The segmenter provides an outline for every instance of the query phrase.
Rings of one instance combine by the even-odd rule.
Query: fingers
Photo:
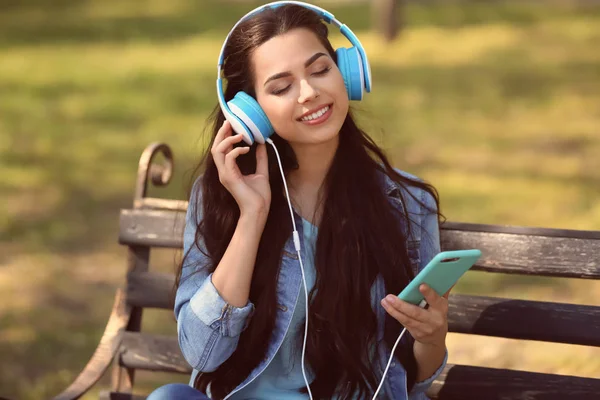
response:
[[[230,123],[226,120],[216,134],[211,150],[211,154],[219,172],[219,176],[221,183],[226,184],[232,178],[232,174],[238,173],[238,169],[235,160],[240,154],[244,154],[248,152],[250,148],[248,147],[240,147],[234,149],[234,145],[242,140],[242,135],[232,135],[232,131]]]
[[[419,307],[401,300],[397,296],[389,295],[382,300],[382,304],[385,309],[393,316],[400,314],[421,322],[424,322],[428,320],[427,311]]]
[[[233,135],[235,136],[230,136],[225,138],[217,145],[215,150],[220,153],[226,154],[226,153],[232,149],[234,144],[241,142],[243,138],[242,135]]]
[[[389,296],[382,300],[382,304],[386,311],[395,319],[408,329],[412,330],[415,329],[421,329],[424,323],[417,319],[410,316],[401,311],[397,306],[392,304],[393,303],[387,300]]]
[[[447,307],[447,302],[449,291],[443,297],[439,295],[435,290],[426,284],[421,284],[419,290],[423,295],[429,306],[436,309],[440,309],[445,310]]]
[[[214,139],[213,144],[211,148],[211,153],[216,164],[219,169],[222,166],[224,161],[224,153],[217,151],[218,146],[219,146],[225,137],[231,136],[231,125],[226,119],[223,124],[217,133]]]
[[[452,285],[452,286],[442,297],[446,299],[447,300],[448,300],[450,292],[451,292],[455,285]]]
[[[225,120],[221,127],[219,129],[215,137],[214,142],[212,147],[213,149],[225,138],[229,136],[231,136],[232,130],[229,121]]]
[[[424,343],[435,343],[439,341],[440,337],[444,337],[447,330],[447,317],[439,310],[425,310],[412,304],[404,302],[393,295],[389,295],[382,300],[381,304],[388,313],[408,330],[415,340]]]
[[[268,164],[268,158],[267,153],[266,144],[258,144],[256,151],[256,174],[265,175],[263,176],[269,177]]]
[[[419,287],[419,290],[423,295],[425,299],[430,306],[435,306],[439,300],[441,296],[438,295],[432,288],[425,284],[421,284]]]
[[[225,156],[225,167],[228,172],[232,172],[237,171],[237,166],[236,159],[239,155],[248,153],[251,147],[238,147],[228,152]]]

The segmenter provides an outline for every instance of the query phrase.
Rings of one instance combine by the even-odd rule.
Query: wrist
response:
[[[422,382],[432,377],[434,373],[438,370],[443,363],[446,356],[447,351],[445,343],[423,343],[415,341],[413,348],[413,352],[417,363],[417,382]]]
[[[413,348],[415,352],[426,352],[430,353],[433,352],[437,352],[441,353],[446,351],[447,348],[445,339],[440,341],[434,342],[423,343],[415,340]]]
[[[255,210],[251,211],[241,211],[240,216],[238,221],[238,225],[244,228],[256,231],[257,233],[261,233],[265,226],[268,215],[268,210]]]

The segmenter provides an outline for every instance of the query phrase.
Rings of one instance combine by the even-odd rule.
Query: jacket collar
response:
[[[384,189],[385,194],[390,197],[398,197],[401,189],[400,185],[389,177],[384,171],[378,170],[378,173]],[[396,172],[401,173],[397,169]]]

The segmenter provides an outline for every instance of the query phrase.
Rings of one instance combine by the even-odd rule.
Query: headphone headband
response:
[[[338,27],[343,36],[347,38],[353,46],[357,48],[363,60],[363,69],[368,75],[366,82],[366,88],[367,92],[371,92],[371,74],[365,51],[357,36],[352,32],[348,26],[337,20],[333,14],[322,8],[308,3],[297,1],[275,1],[258,7],[252,10],[239,19],[226,36],[219,54],[217,70],[217,79],[221,79],[221,69],[224,62],[224,51],[230,36],[237,26],[249,17],[262,11],[267,8],[276,8],[284,5],[291,4],[301,6],[316,12],[321,16],[323,20]]]
[[[295,4],[317,12],[326,22],[334,24],[341,28],[341,23],[329,12],[319,7],[307,3],[296,1],[277,1],[275,2],[267,3],[252,10],[239,19],[226,36],[220,52],[218,60],[219,74],[220,72],[220,68],[224,62],[223,57],[225,47],[231,34],[239,24],[249,17],[262,11],[267,8],[276,8],[288,4]]]

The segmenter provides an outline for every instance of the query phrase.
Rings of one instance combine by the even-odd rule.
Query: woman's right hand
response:
[[[242,135],[232,135],[232,129],[229,122],[225,121],[216,135],[211,151],[212,156],[218,170],[220,181],[231,194],[239,206],[241,215],[258,216],[264,217],[265,222],[269,211],[271,199],[271,193],[269,181],[268,161],[266,144],[259,144],[256,150],[256,161],[257,167],[254,174],[243,175],[237,165],[236,160],[238,156],[249,152],[250,147],[232,147],[242,140]]]

